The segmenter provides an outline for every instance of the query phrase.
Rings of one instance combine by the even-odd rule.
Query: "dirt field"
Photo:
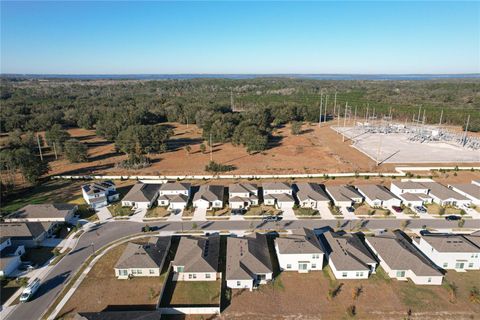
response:
[[[267,285],[254,292],[234,290],[231,303],[222,314],[221,318],[227,319],[348,319],[346,310],[350,305],[355,305],[358,319],[405,319],[408,309],[412,310],[412,319],[474,319],[479,315],[480,305],[472,303],[468,299],[469,290],[473,285],[480,286],[480,272],[459,273],[451,272],[447,277],[449,281],[454,281],[459,288],[455,303],[450,302],[448,290],[443,286],[434,287],[416,286],[411,283],[387,279],[379,275],[367,280],[344,280],[339,294],[330,301],[327,296],[328,289],[341,283],[337,281],[331,282],[324,272],[317,272],[306,274],[291,273],[283,272],[275,285]],[[357,286],[362,286],[362,291],[358,299],[354,301],[352,292]]]
[[[96,312],[101,311],[107,308],[113,310],[122,310],[126,308],[134,310],[135,308],[148,309],[154,309],[158,300],[158,296],[163,282],[163,276],[152,278],[148,277],[140,278],[135,278],[128,280],[119,280],[115,277],[113,268],[126,246],[126,244],[122,244],[108,252],[106,255],[99,260],[61,311],[59,315],[67,315],[66,319],[75,312]],[[137,244],[140,240],[135,241]]]

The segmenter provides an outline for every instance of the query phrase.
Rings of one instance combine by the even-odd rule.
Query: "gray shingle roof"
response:
[[[384,201],[387,201],[393,199],[398,199],[398,197],[397,197],[386,188],[384,186],[378,185],[358,185],[357,187],[364,195],[370,199],[374,200],[376,199]]]
[[[50,228],[52,224],[51,222],[47,223],[35,222],[12,222],[10,223],[4,223],[0,224],[0,232],[3,237],[10,237],[12,240],[21,239],[37,238],[45,232]]]
[[[303,229],[293,230],[292,234],[283,237],[279,237],[274,240],[276,244],[281,255],[282,254],[323,254],[324,252],[322,247],[317,237],[313,231],[306,228],[301,228]]]
[[[418,182],[412,181],[393,181],[391,184],[401,189],[407,190],[416,189],[429,189],[425,187],[425,186]]]
[[[477,231],[470,234],[466,235],[463,236],[478,247],[480,248],[480,231]]]
[[[446,200],[452,198],[458,200],[469,200],[469,199],[462,195],[450,189],[443,185],[436,182],[422,182],[421,184],[430,189],[430,194],[442,200]]]
[[[329,202],[331,200],[330,199],[323,189],[321,188],[319,184],[311,183],[297,183],[296,185],[298,189],[297,196],[300,201],[311,199],[315,201],[325,201]]]
[[[219,185],[202,185],[199,189],[195,194],[193,201],[198,201],[196,200],[202,199],[211,202],[216,201],[218,200],[223,201],[224,195],[224,187]]]
[[[262,186],[263,190],[291,190],[291,186],[289,184],[282,182],[266,182],[268,183],[263,183]]]
[[[122,200],[124,201],[141,202],[151,202],[155,198],[159,191],[161,184],[151,184],[137,183],[132,187]]]
[[[191,185],[190,183],[176,182],[173,182],[169,183],[161,184],[160,191],[187,191],[190,189]]]
[[[430,244],[433,248],[439,252],[471,252],[480,253],[480,248],[473,244],[462,235],[452,234],[441,234],[427,233],[423,233],[422,236],[423,240]]]
[[[326,189],[332,198],[336,201],[352,201],[352,199],[354,199],[363,198],[363,197],[358,191],[354,189],[354,187],[346,185],[341,185],[337,186],[326,186]]]
[[[181,237],[174,260],[172,264],[176,266],[184,266],[184,272],[217,272],[218,268],[220,238],[218,235],[206,236],[187,236]]]
[[[229,237],[227,240],[226,276],[226,280],[247,280],[254,279],[254,274],[261,274],[272,273],[273,269],[268,247],[266,236],[262,234],[256,233],[255,236],[250,236],[242,238]]]
[[[230,194],[231,193],[239,193],[250,192],[255,194],[258,190],[257,186],[256,184],[244,183],[239,183],[235,184],[231,184],[228,186]]]
[[[368,271],[371,269],[369,265],[377,262],[366,246],[356,234],[343,233],[336,233],[329,231],[323,234],[326,251],[338,271],[352,271],[359,270]]]
[[[70,211],[75,209],[76,205],[70,204],[31,204],[24,207],[17,211],[12,213],[5,217],[7,219],[28,219],[43,218],[45,219],[50,218],[55,219],[62,218],[66,218]]]
[[[480,187],[479,185],[471,184],[455,184],[451,186],[461,191],[470,196],[475,198],[480,199]]]
[[[394,232],[387,232],[379,236],[371,237],[367,238],[368,243],[373,247],[383,261],[393,270],[411,270],[416,276],[441,276],[442,274],[427,258],[423,256],[419,250],[409,241],[405,237],[399,230]]]
[[[116,269],[143,268],[162,268],[162,265],[170,246],[170,237],[153,237],[145,244],[138,244],[131,242],[128,243],[123,253],[117,262],[115,266]]]

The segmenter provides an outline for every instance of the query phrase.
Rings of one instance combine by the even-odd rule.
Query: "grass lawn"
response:
[[[365,203],[355,209],[355,215],[360,215],[379,216],[387,216],[391,214],[389,210],[381,208],[374,208],[369,205]]]
[[[431,203],[433,204],[428,204],[426,205],[427,211],[429,214],[436,215],[463,215],[461,214],[465,212],[464,211],[458,208],[452,207],[450,206],[444,207],[444,212],[445,213],[441,214],[441,210],[442,206],[436,203]]]
[[[193,217],[193,216],[195,209],[192,207],[188,207],[190,208],[185,208],[183,212],[182,217]]]
[[[79,206],[78,204],[78,209],[76,213],[76,215],[79,215],[80,219],[84,219],[92,222],[98,220],[98,217],[94,209],[93,209],[87,204],[80,204]]]
[[[318,216],[319,214],[318,210],[317,210],[310,208],[296,208],[298,209],[294,209],[295,215],[300,216]]]
[[[208,210],[206,214],[208,218],[209,217],[216,217],[225,216],[225,217],[229,215],[231,209],[227,207],[217,210]]]
[[[414,210],[407,206],[404,206],[402,209],[404,214],[410,215],[414,216],[418,214],[414,211]]]
[[[107,252],[94,266],[83,281],[59,314],[58,318],[72,319],[74,312],[98,312],[108,308],[128,308],[133,310],[137,308],[148,310],[152,310],[155,308],[164,279],[165,275],[158,277],[137,277],[127,280],[120,280],[115,277],[113,269],[119,258],[123,252],[127,244],[122,244]],[[148,241],[148,237],[142,239],[133,241],[136,243]]]
[[[81,181],[59,180],[51,180],[40,185],[23,190],[20,190],[6,199],[2,199],[2,205],[0,210],[2,214],[16,211],[28,204],[57,203],[65,203],[80,204],[84,202],[81,192],[81,185],[86,182]]]
[[[111,213],[113,217],[120,216],[128,216],[134,213],[134,212],[131,207],[122,207],[121,202],[117,202],[117,203],[110,205],[108,208]]]
[[[280,213],[280,210],[276,209],[272,206],[261,205],[259,206],[252,206],[248,209],[244,215],[247,216],[252,216],[271,215],[276,215]]]
[[[49,260],[54,256],[53,251],[56,248],[48,247],[39,247],[37,248],[26,248],[26,251],[22,258],[23,261],[29,261],[34,265],[41,266]]]
[[[170,302],[171,305],[201,305],[218,304],[220,303],[221,281],[217,279],[217,281],[176,281],[172,298]]]
[[[167,207],[153,207],[155,208],[148,209],[145,217],[148,218],[155,218],[166,217],[170,215],[170,211],[169,213]]]

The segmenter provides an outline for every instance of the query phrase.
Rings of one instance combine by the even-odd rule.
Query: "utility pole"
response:
[[[235,108],[233,96],[233,89],[231,89],[231,93],[230,100],[232,112],[235,112]]]
[[[353,126],[356,126],[356,122],[357,110],[357,106],[355,106],[354,117],[354,121]]]
[[[337,127],[338,130],[337,131],[338,135],[340,132],[339,133],[340,124],[340,116],[341,110],[339,109],[341,109],[339,105],[338,111],[337,122],[338,122]]]
[[[335,90],[334,103],[334,115],[335,117],[336,107],[337,93]]]
[[[379,166],[380,162],[380,156],[382,141],[382,137],[383,139],[382,133],[380,133],[378,150],[377,153],[377,158],[376,165]]]
[[[321,93],[320,109],[319,110],[319,124],[317,125],[321,126],[322,111],[323,97],[323,93]]]
[[[328,99],[328,94],[326,97],[325,104],[324,117],[324,121],[326,124],[327,119],[327,115]]]
[[[439,124],[440,127],[442,123],[443,114],[443,110],[442,108],[441,112]]]
[[[39,136],[37,133],[37,142],[40,156],[41,160],[42,162],[43,160],[43,156],[41,147],[40,142]]]
[[[343,130],[345,130],[346,126],[346,116],[348,105],[348,101],[347,101],[345,106],[344,119],[344,123]],[[345,139],[345,134],[343,131],[342,136],[343,136],[342,140],[344,143]]]
[[[368,115],[369,109],[369,105],[367,102],[366,114],[365,118],[365,122],[368,122]]]
[[[212,134],[210,131],[210,138],[209,136],[210,140],[210,161],[213,161],[213,151],[212,138]]]
[[[58,158],[56,150],[55,142],[53,142],[53,147],[55,155],[55,159],[58,160]]]
[[[465,129],[465,131],[463,141],[463,142],[464,147],[467,141],[467,133],[469,124],[470,116],[471,115],[468,115],[467,122]]]

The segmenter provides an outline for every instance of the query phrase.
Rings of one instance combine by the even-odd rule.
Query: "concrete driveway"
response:
[[[107,207],[103,207],[97,210],[99,211],[96,212],[100,222],[102,222],[108,220],[112,218],[112,216],[109,209]]]
[[[206,216],[207,209],[205,208],[196,208],[195,210],[191,221],[207,221]]]
[[[140,209],[136,209],[134,214],[129,218],[129,221],[139,222],[143,222],[143,218],[144,218],[147,212],[147,209],[143,209],[144,208]]]
[[[182,221],[183,212],[183,208],[179,213],[174,214],[172,213],[168,216],[167,221]]]
[[[282,220],[298,220],[298,219],[295,215],[293,208],[286,208],[284,209],[280,209],[283,211],[282,216]]]
[[[316,209],[318,210],[321,217],[321,219],[322,219],[328,220],[333,219],[331,220],[336,219],[334,215],[333,215],[328,207],[326,207],[320,206],[320,207]]]
[[[355,212],[349,212],[347,209],[347,207],[340,207],[340,211],[344,218],[344,219],[353,220],[360,219],[353,213]]]

